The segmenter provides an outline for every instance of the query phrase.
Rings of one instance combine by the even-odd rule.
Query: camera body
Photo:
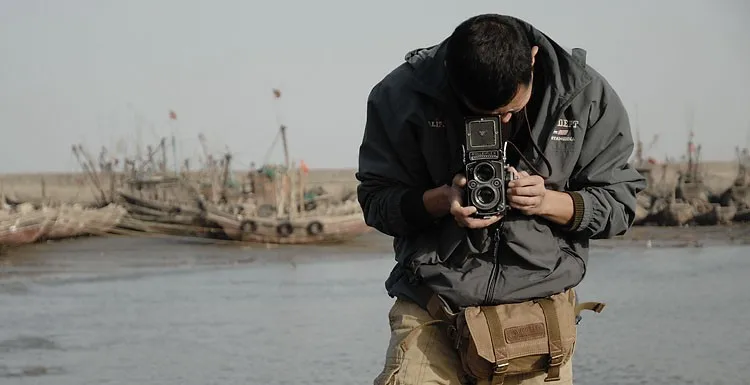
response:
[[[485,218],[497,215],[504,215],[509,208],[506,198],[507,184],[513,177],[507,168],[505,148],[506,143],[503,139],[500,117],[494,116],[465,117],[465,142],[463,148],[463,159],[465,175],[467,179],[465,205],[476,207],[477,211],[473,216],[479,218]]]

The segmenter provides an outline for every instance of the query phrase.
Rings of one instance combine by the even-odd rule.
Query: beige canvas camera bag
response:
[[[539,372],[547,372],[546,382],[560,379],[560,367],[571,359],[576,341],[576,318],[579,312],[585,309],[601,312],[605,304],[594,302],[589,302],[576,305],[575,292],[571,289],[550,297],[519,303],[485,306],[468,307],[455,314],[447,313],[445,304],[435,295],[428,304],[428,311],[437,319],[445,320],[448,324],[449,336],[458,352],[464,370],[471,378],[491,380],[492,385],[499,385],[503,383],[505,376]]]

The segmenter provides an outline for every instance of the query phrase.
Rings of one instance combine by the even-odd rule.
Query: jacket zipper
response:
[[[500,258],[498,254],[499,248],[500,234],[502,223],[499,227],[495,228],[493,235],[493,240],[494,244],[493,251],[493,266],[487,286],[487,289],[484,302],[485,304],[489,304],[494,292],[496,285],[497,277],[499,273],[500,267]]]
[[[493,266],[488,283],[484,303],[489,304],[494,294],[497,278],[500,268],[500,258],[498,254],[499,248],[500,234],[501,228],[502,230],[504,220],[500,219],[500,225],[494,230],[493,239],[494,243],[493,252],[493,257],[494,261]],[[563,105],[559,107],[555,114],[556,118],[555,123],[562,114],[562,113],[585,88],[589,83],[581,87],[568,98]],[[533,135],[530,140],[534,140]]]

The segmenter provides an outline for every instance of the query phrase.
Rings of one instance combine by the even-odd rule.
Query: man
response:
[[[645,179],[627,164],[634,146],[627,116],[619,97],[603,77],[585,63],[585,51],[577,49],[570,53],[528,23],[511,17],[491,14],[473,17],[458,26],[450,37],[434,47],[409,52],[404,62],[373,87],[367,102],[367,120],[359,155],[358,196],[367,224],[394,238],[396,265],[385,284],[390,296],[397,298],[388,315],[392,332],[384,369],[375,384],[460,384],[465,380],[457,354],[446,334],[438,327],[425,326],[434,319],[427,310],[432,293],[438,293],[454,311],[462,307],[520,302],[564,292],[578,285],[585,275],[590,239],[607,238],[625,233],[633,223],[637,192],[645,188]],[[465,178],[461,173],[464,115],[498,115],[503,123],[503,135],[524,153],[508,150],[508,163],[518,170],[518,179],[509,183],[508,197],[512,210],[503,217],[480,219],[472,217],[475,207],[462,207]],[[506,376],[504,384],[544,382],[545,374]],[[570,360],[562,368],[559,383],[573,383]],[[527,158],[533,167],[521,161]]]

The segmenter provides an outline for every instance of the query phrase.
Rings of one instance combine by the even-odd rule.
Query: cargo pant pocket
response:
[[[407,301],[397,300],[389,313],[389,320],[391,331],[390,340],[386,354],[384,368],[374,381],[374,385],[414,385],[421,384],[448,385],[461,384],[460,362],[458,358],[442,328],[441,324],[431,318],[428,313],[415,304]]]

